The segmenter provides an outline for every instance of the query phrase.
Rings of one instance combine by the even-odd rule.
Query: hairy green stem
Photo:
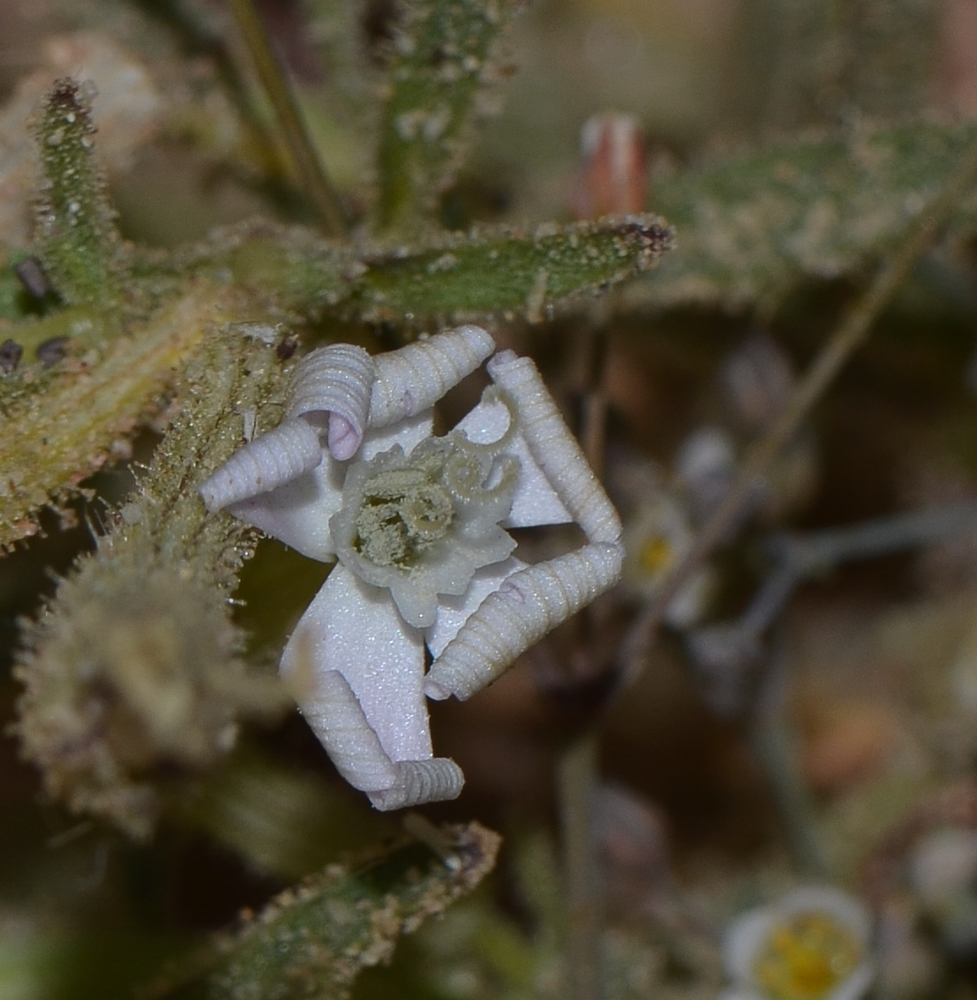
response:
[[[392,49],[389,88],[382,119],[376,160],[378,172],[378,192],[373,214],[376,231],[410,234],[435,221],[439,198],[455,179],[486,89],[505,78],[498,52],[499,42],[517,5],[509,0],[402,0]]]
[[[25,754],[41,768],[47,790],[76,810],[105,816],[138,838],[150,834],[165,798],[163,790],[212,765],[233,747],[241,719],[275,715],[289,701],[275,678],[250,673],[243,660],[244,635],[232,618],[228,599],[254,543],[254,533],[226,514],[208,514],[196,490],[201,480],[243,443],[248,415],[276,416],[286,374],[271,337],[260,340],[233,324],[220,329],[197,316],[204,342],[182,378],[182,410],[131,499],[110,517],[111,528],[61,584],[54,598],[27,631],[16,674],[24,684],[18,727]]]

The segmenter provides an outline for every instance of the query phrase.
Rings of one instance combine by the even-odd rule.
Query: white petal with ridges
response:
[[[360,445],[365,431],[376,370],[374,361],[363,348],[348,344],[333,344],[313,351],[300,362],[293,374],[287,409],[287,417],[307,416],[311,421],[328,419],[328,449],[335,459],[344,461],[353,457]]]
[[[449,694],[464,700],[502,675],[520,655],[552,629],[612,586],[620,576],[624,548],[618,543],[593,543],[553,559],[532,565],[510,576],[486,598],[432,664],[425,686],[428,697],[440,699]]]
[[[547,480],[531,453],[523,435],[518,430],[505,448],[505,453],[516,457],[520,463],[519,479],[510,513],[502,523],[503,527],[525,527],[568,523],[574,520]],[[509,409],[501,400],[484,397],[455,427],[476,444],[486,444],[499,440],[507,432],[511,417]]]
[[[401,783],[398,768],[383,748],[378,737],[367,721],[363,711],[347,680],[336,670],[321,673],[316,681],[314,708],[307,709],[307,714],[314,714],[316,719],[316,733],[341,776],[355,788],[369,792],[388,791]]]
[[[277,487],[319,466],[324,458],[317,430],[301,419],[284,422],[272,431],[257,438],[238,450],[197,488],[208,509],[212,512],[253,496],[271,491]]]
[[[299,688],[303,713],[328,750],[329,713],[320,703],[316,679],[330,671],[338,671],[346,679],[364,714],[367,724],[376,734],[385,753],[394,761],[430,759],[432,752],[426,705],[423,693],[424,648],[421,633],[407,625],[396,610],[388,591],[364,584],[341,564],[337,565],[289,639],[281,661],[281,671],[292,678],[291,686]],[[311,661],[313,675],[308,681],[309,693],[303,696],[301,672],[305,661]]]
[[[433,656],[437,657],[488,595],[496,591],[509,576],[526,567],[525,563],[513,556],[503,561],[487,566],[476,571],[465,594],[459,597],[441,597],[435,624],[425,632],[426,643]]]
[[[618,515],[585,457],[579,444],[569,430],[532,359],[515,355],[512,351],[501,351],[488,361],[486,368],[495,383],[517,401],[521,430],[533,456],[574,521],[580,524],[590,542],[616,543],[621,536],[622,526]]]
[[[342,483],[345,476],[345,464],[336,463],[326,455],[321,464],[311,472],[305,473],[270,492],[261,494],[231,505],[227,509],[235,516],[285,543],[307,557],[322,561],[328,561],[335,553],[329,529],[329,519],[342,505]]]
[[[369,412],[369,427],[387,426],[431,408],[446,392],[478,367],[495,350],[494,340],[483,328],[467,325],[416,341],[399,350],[375,355],[376,372]]]
[[[396,780],[393,786],[383,790],[369,793],[371,802],[377,810],[386,811],[408,807],[433,801],[442,801],[457,798],[464,785],[464,776],[459,766],[450,758],[434,758],[427,760],[397,762],[396,766]]]

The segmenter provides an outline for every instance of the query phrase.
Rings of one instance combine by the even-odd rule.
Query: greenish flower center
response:
[[[499,524],[509,516],[520,473],[520,458],[506,451],[515,437],[516,410],[510,399],[489,389],[487,399],[500,399],[509,412],[509,427],[500,439],[486,443],[475,443],[458,430],[443,438],[428,437],[406,455],[399,443],[365,461],[354,462],[345,476],[342,508],[329,520],[338,558],[364,583],[388,589],[404,620],[415,628],[426,628],[434,624],[440,595],[462,596],[477,569],[508,559],[517,544]]]
[[[408,570],[423,561],[426,552],[448,534],[455,517],[454,503],[447,489],[429,475],[430,469],[408,467],[385,470],[367,479],[364,484],[361,505],[355,519],[354,549],[365,559],[377,566]]]

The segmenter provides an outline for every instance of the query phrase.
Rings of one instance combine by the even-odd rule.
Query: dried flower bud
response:
[[[573,199],[573,210],[579,218],[594,218],[610,214],[630,214],[645,211],[648,195],[648,170],[646,146],[637,121],[633,116],[610,113],[592,117],[581,129],[581,147],[582,165]]]

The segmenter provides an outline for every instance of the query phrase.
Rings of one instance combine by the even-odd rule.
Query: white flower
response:
[[[657,596],[672,570],[681,562],[692,547],[695,537],[684,511],[673,495],[660,485],[656,485],[654,492],[650,491],[634,517],[629,520],[623,537],[627,554],[624,567],[624,576],[628,588],[640,599],[650,601]],[[696,572],[669,603],[664,620],[675,628],[688,629],[700,620],[711,596],[714,580],[710,569],[706,567]]]
[[[297,626],[283,653],[280,669],[298,695],[301,709],[342,775],[382,810],[457,796],[465,779],[454,761],[433,756],[425,698],[467,697],[503,673],[519,654],[618,580],[623,556],[620,520],[559,414],[532,362],[506,351],[493,356],[486,366],[495,384],[450,435],[433,438],[431,407],[444,393],[489,357],[495,344],[485,330],[469,325],[373,358],[352,345],[335,345],[312,352],[296,368],[285,418],[277,428],[246,445],[199,487],[209,510],[223,508],[315,559],[339,561]],[[511,556],[516,544],[505,528],[577,521],[588,539],[584,547],[531,567]],[[435,659],[425,677],[425,645]]]
[[[871,918],[864,905],[854,897],[830,887],[810,886],[792,892],[773,904],[748,911],[735,920],[726,935],[723,948],[726,969],[734,987],[723,995],[726,1000],[858,1000],[868,989],[875,974],[870,953]]]

